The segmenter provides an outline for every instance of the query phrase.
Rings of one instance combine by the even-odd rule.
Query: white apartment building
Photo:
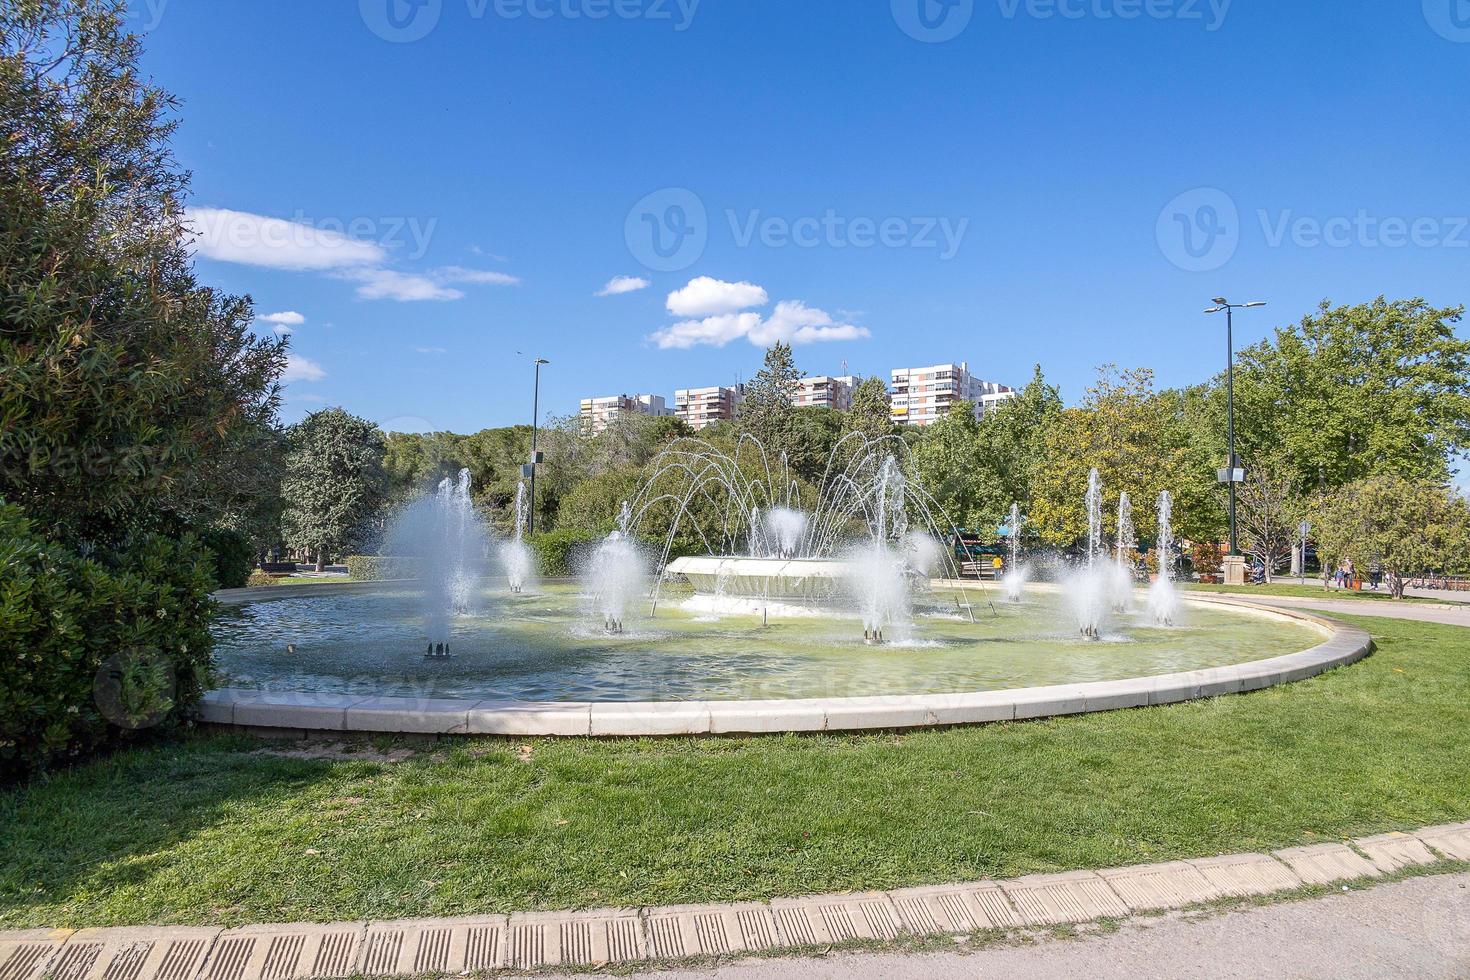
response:
[[[639,414],[657,417],[672,416],[674,411],[666,407],[666,401],[662,396],[639,394],[633,396],[621,395],[582,399],[580,405],[580,416],[584,432],[590,435],[596,435],[606,430],[611,423],[624,414]]]
[[[743,386],[715,386],[710,387],[676,390],[674,414],[697,432],[719,421],[734,419],[743,398]]]
[[[949,412],[955,401],[972,402],[977,419],[1001,402],[1016,396],[1015,389],[976,378],[969,372],[967,361],[925,367],[896,369],[891,372],[891,418],[895,424],[928,425]]]
[[[844,412],[851,410],[852,394],[859,380],[856,376],[820,376],[801,379],[794,402],[799,407],[825,407]]]

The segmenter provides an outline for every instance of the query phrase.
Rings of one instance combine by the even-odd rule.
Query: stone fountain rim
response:
[[[1359,661],[1373,651],[1372,637],[1364,630],[1315,613],[1265,605],[1237,596],[1186,592],[1182,602],[1229,606],[1276,618],[1306,623],[1322,631],[1326,641],[1304,651],[1241,664],[1127,679],[967,693],[772,700],[629,702],[533,702],[506,700],[434,699],[339,695],[283,690],[218,689],[205,694],[197,713],[202,723],[278,736],[377,734],[626,737],[907,729],[1035,719],[1165,704],[1246,692],[1298,681]],[[225,605],[317,595],[371,593],[401,582],[331,583],[232,590],[215,595]]]

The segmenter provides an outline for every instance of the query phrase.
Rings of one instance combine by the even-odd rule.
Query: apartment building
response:
[[[853,392],[859,380],[856,376],[824,376],[802,378],[794,402],[799,407],[825,407],[840,411],[850,411]]]
[[[663,396],[639,394],[631,396],[622,395],[581,399],[580,414],[584,432],[594,436],[606,430],[610,424],[624,414],[638,414],[656,417],[671,416],[675,412],[668,408]]]
[[[975,378],[969,371],[967,361],[925,367],[896,369],[891,372],[891,418],[895,424],[928,425],[949,412],[955,401],[972,402],[977,419],[1003,401],[1016,396],[1013,388]]]
[[[720,421],[734,419],[743,398],[744,386],[713,386],[715,387],[676,390],[674,414],[696,431]]]

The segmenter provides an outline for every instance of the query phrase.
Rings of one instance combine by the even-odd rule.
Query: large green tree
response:
[[[1240,352],[1236,376],[1237,431],[1240,455],[1246,459],[1283,450],[1294,468],[1296,489],[1303,494],[1319,492],[1372,475],[1393,474],[1434,479],[1447,479],[1452,460],[1470,447],[1470,342],[1455,335],[1464,307],[1436,308],[1419,298],[1391,301],[1382,298],[1349,307],[1325,303],[1295,326],[1277,330],[1273,338]],[[1214,447],[1221,466],[1224,462],[1224,379],[1217,379],[1210,392],[1208,411],[1214,422]]]
[[[121,4],[101,0],[11,0],[0,15],[0,417],[0,493],[57,532],[91,540],[115,538],[129,527],[170,515],[205,524],[253,510],[273,482],[252,475],[275,422],[285,343],[252,334],[250,302],[199,285],[192,271],[183,216],[187,177],[170,156],[173,98],[147,82],[138,67],[139,43],[121,27]]]
[[[773,458],[796,447],[796,399],[802,374],[795,363],[791,346],[779,341],[766,351],[762,369],[747,384],[737,423],[740,431],[760,441]]]
[[[379,513],[386,487],[383,462],[385,452],[383,435],[374,423],[334,408],[313,413],[289,430],[282,494],[285,503],[282,521],[285,543],[314,557],[319,571],[329,555],[339,555],[364,533],[368,521]]]
[[[892,435],[897,430],[892,421],[890,397],[885,383],[881,377],[871,376],[860,379],[853,389],[850,408],[844,420],[844,432],[861,432],[870,439],[878,439]]]

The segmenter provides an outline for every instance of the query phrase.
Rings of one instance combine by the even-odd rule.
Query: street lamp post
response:
[[[1236,452],[1233,395],[1234,354],[1233,349],[1233,309],[1261,308],[1267,304],[1258,301],[1241,304],[1231,304],[1226,299],[1217,297],[1214,301],[1216,306],[1205,311],[1206,315],[1224,311],[1227,315],[1227,434],[1229,459],[1225,473],[1229,487],[1229,536],[1230,556],[1235,557],[1240,555],[1237,520],[1237,483],[1241,482],[1241,473]]]
[[[536,501],[535,485],[536,472],[539,461],[537,448],[539,427],[539,375],[541,366],[549,364],[548,360],[537,357],[534,361],[535,379],[533,394],[533,424],[529,472],[529,505],[527,517],[528,529],[528,536],[534,536]]]

